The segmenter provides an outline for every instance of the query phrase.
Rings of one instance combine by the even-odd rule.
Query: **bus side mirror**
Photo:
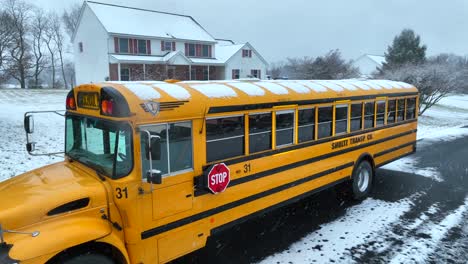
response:
[[[146,156],[147,160],[152,160],[152,161],[161,159],[161,148],[160,137],[158,136],[151,135],[150,140],[149,147],[147,150]]]
[[[32,115],[26,115],[24,119],[24,126],[26,133],[31,134],[34,132],[34,120]]]
[[[161,171],[157,170],[148,170],[147,173],[147,182],[153,184],[162,184],[162,175]]]

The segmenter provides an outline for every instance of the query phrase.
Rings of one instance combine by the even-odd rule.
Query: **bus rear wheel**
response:
[[[374,176],[374,171],[372,166],[367,160],[363,160],[354,168],[352,178],[352,190],[354,199],[361,200],[368,196],[372,188],[372,183]]]

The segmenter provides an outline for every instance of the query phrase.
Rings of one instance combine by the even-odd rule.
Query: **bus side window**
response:
[[[234,116],[232,117],[214,118],[206,120],[206,156],[207,162],[215,161],[243,155],[245,153],[244,148],[244,116]]]
[[[298,142],[300,143],[308,141],[314,140],[315,136],[315,108],[310,108],[312,109],[303,109],[299,110],[298,115]]]
[[[366,102],[365,105],[365,124],[364,124],[366,129],[369,128],[373,128],[374,126],[374,109],[375,105],[374,102]]]
[[[272,148],[272,117],[271,113],[263,113],[261,114],[253,114],[249,116],[249,152],[252,153],[268,150]]]
[[[416,98],[407,98],[406,101],[407,101],[406,114],[406,118],[407,120],[415,118],[416,116],[415,112],[416,108]]]
[[[348,107],[347,103],[342,105],[336,105],[335,118],[335,134],[340,134],[347,133],[348,121]]]
[[[276,146],[284,146],[293,144],[294,140],[294,130],[295,126],[294,115],[294,111],[292,110],[290,111],[282,111],[276,112]]]
[[[387,124],[391,123],[395,123],[396,119],[395,120],[396,108],[396,100],[389,100],[388,103],[387,121]]]
[[[333,112],[333,108],[332,106],[329,106],[325,107],[319,107],[318,112],[318,139],[332,136],[332,126]]]
[[[386,101],[377,101],[377,111],[376,120],[377,126],[383,126],[385,122],[385,115],[386,105]]]
[[[351,106],[351,132],[355,131],[363,129],[362,128],[362,103],[353,103]]]
[[[398,99],[397,102],[397,121],[402,121],[404,120],[405,110],[405,100],[403,99]]]

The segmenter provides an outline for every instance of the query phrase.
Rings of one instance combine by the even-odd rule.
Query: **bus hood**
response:
[[[75,210],[85,210],[89,208],[102,207],[107,205],[105,189],[98,179],[90,175],[84,171],[67,162],[61,162],[55,164],[40,168],[15,177],[6,181],[0,183],[0,223],[4,229],[13,230],[53,218]],[[78,205],[72,202],[82,199],[86,202],[86,198],[89,198],[89,203],[81,203]],[[53,214],[49,213],[52,209],[65,208],[67,210],[55,210]],[[70,202],[72,206],[59,207],[66,204]]]

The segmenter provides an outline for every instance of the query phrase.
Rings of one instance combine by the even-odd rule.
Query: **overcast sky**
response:
[[[364,53],[382,55],[395,36],[404,28],[414,29],[428,47],[428,54],[449,53],[468,55],[468,1],[464,0],[443,1],[439,0],[326,0],[322,1],[304,0],[288,0],[284,1],[266,0],[223,0],[97,0],[97,1],[191,15],[209,31],[215,38],[228,38],[240,43],[249,41],[270,62],[276,62],[289,57],[316,56],[321,55],[332,49],[339,49],[347,59],[355,59]],[[60,11],[74,3],[82,3],[82,0],[25,0],[48,9]]]

